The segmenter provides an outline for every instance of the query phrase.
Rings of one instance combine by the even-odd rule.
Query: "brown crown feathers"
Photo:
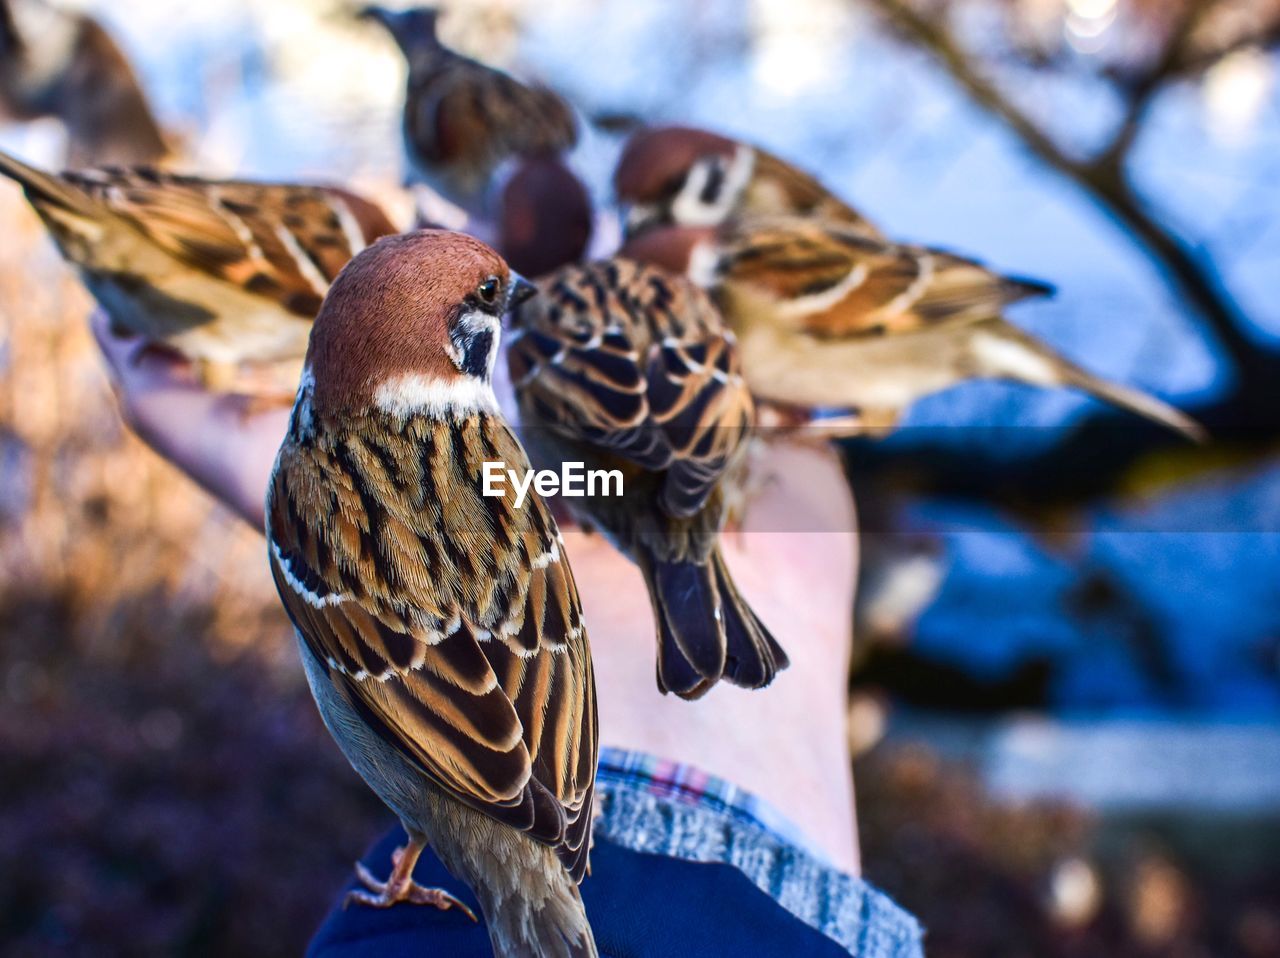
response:
[[[681,126],[660,126],[638,130],[625,145],[614,173],[614,189],[619,202],[629,207],[627,226],[629,236],[636,236],[648,228],[664,225],[697,227],[716,226],[730,218],[760,215],[789,215],[830,219],[856,228],[870,236],[880,236],[878,229],[857,211],[840,200],[812,175],[762,148],[701,129]]]

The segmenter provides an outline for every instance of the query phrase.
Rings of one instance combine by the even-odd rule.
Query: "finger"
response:
[[[109,374],[117,390],[136,392],[168,387],[195,388],[196,384],[190,362],[172,351],[151,343],[141,336],[119,331],[113,326],[105,311],[98,309],[90,315],[90,328],[106,360]]]
[[[131,353],[141,341],[141,337],[117,333],[111,326],[111,320],[102,308],[95,308],[90,315],[89,322],[90,329],[109,366],[114,371],[126,365]]]

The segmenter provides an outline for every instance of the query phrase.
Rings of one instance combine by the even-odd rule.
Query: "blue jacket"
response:
[[[698,863],[632,851],[598,838],[591,854],[592,873],[582,884],[582,894],[602,958],[703,958],[753,956],[802,956],[806,958],[849,958],[844,949],[785,910],[731,865]],[[338,906],[327,916],[308,949],[310,958],[492,958],[487,931],[456,910],[442,911],[426,906],[400,905],[384,910],[356,906],[344,911]],[[414,875],[419,884],[445,888],[479,913],[478,903],[464,884],[452,878],[428,849],[419,862]],[[368,853],[363,861],[376,876],[389,872],[391,852],[405,837],[398,827]]]

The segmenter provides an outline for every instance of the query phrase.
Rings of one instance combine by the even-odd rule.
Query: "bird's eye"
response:
[[[479,285],[476,292],[481,301],[489,305],[497,303],[500,286],[499,280],[495,277],[490,277]]]

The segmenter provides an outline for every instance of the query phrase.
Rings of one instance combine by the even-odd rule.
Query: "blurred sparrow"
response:
[[[856,227],[805,219],[761,217],[712,230],[668,227],[647,232],[628,243],[623,254],[688,274],[698,284],[713,291],[727,321],[738,335],[744,371],[754,396],[785,407],[854,409],[858,416],[828,433],[891,428],[914,401],[969,379],[1005,379],[1037,386],[1076,388],[1199,440],[1204,430],[1183,413],[1142,391],[1095,377],[1003,318],[1002,309],[1021,300],[1051,294],[1052,288],[1037,281],[1001,276],[973,260],[925,247],[892,244],[870,237]]]
[[[81,12],[61,9],[40,0],[0,0],[0,111],[22,121],[54,116],[65,124],[68,134],[68,165],[156,163],[170,152],[137,78],[122,51],[95,19]]]
[[[677,126],[646,128],[635,133],[625,146],[613,178],[618,201],[628,207],[627,233],[633,236],[650,227],[662,225],[717,226],[731,217],[763,215],[791,215],[833,220],[855,227],[869,236],[880,237],[877,228],[856,211],[838,199],[814,177],[761,148],[700,129]]]
[[[222,390],[238,384],[238,365],[293,362],[292,375],[275,387],[290,396],[296,390],[298,365],[306,350],[311,323],[331,282],[352,255],[377,238],[397,231],[376,206],[344,190],[327,187],[206,180],[157,172],[146,168],[96,170],[52,175],[0,153],[0,173],[17,181],[65,256],[112,320],[114,326],[170,348],[194,362],[203,384]]]
[[[441,231],[423,231],[382,240],[355,258],[336,281],[315,323],[302,384],[269,486],[266,519],[272,575],[296,630],[307,675],[324,721],[353,767],[399,817],[409,837],[385,883],[360,870],[367,888],[349,899],[381,908],[403,901],[466,909],[445,891],[414,885],[412,867],[426,844],[480,899],[497,957],[597,955],[577,887],[586,867],[598,733],[592,669],[578,596],[555,521],[544,502],[532,494],[518,506],[510,485],[500,498],[483,495],[485,462],[527,471],[525,452],[500,416],[491,384],[502,313],[522,286],[495,252],[469,236]]]
[[[593,221],[591,200],[586,188],[558,157],[545,156],[521,160],[501,191],[497,245],[499,251],[515,270],[527,276],[541,276],[559,267],[580,261],[591,241]]]
[[[570,501],[588,524],[598,528],[639,566],[647,582],[657,626],[659,688],[692,700],[722,679],[751,689],[767,685],[789,660],[734,586],[719,547],[728,491],[742,462],[753,421],[753,403],[740,373],[735,342],[709,298],[685,279],[622,259],[561,269],[539,282],[540,292],[514,311],[508,357],[525,437],[536,459],[545,463],[584,462],[586,469],[618,470],[623,476],[621,496],[609,488]]]
[[[437,9],[418,8],[395,12],[371,5],[360,14],[385,26],[400,47],[409,66],[403,125],[404,140],[411,181],[419,180],[473,214],[483,209],[494,173],[505,160],[521,156],[555,155],[572,149],[577,140],[577,126],[572,110],[560,96],[545,87],[526,85],[504,73],[447,49],[436,35]]]

